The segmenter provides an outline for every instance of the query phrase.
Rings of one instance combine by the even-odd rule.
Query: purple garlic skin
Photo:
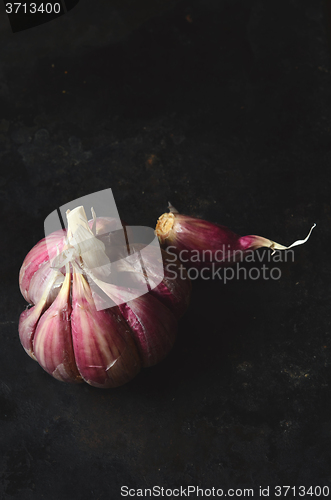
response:
[[[72,343],[71,332],[71,324],[70,317],[72,309],[70,301],[70,273],[67,273],[62,287],[58,295],[52,304],[41,317],[37,325],[33,340],[33,349],[35,357],[41,366],[51,375],[60,381],[71,382],[81,382],[82,378],[79,373],[76,365]]]
[[[176,318],[179,319],[185,313],[189,306],[192,288],[192,284],[185,268],[177,259],[175,261],[172,256],[170,260],[168,253],[162,250],[162,254],[164,269],[164,276],[162,282],[156,287],[151,290],[150,294],[154,296],[170,309]]]
[[[81,375],[86,382],[96,387],[108,388],[123,385],[135,377],[140,370],[141,364],[137,350],[130,330],[116,307],[109,309],[97,311],[90,288],[84,277],[78,273],[74,273],[73,278],[72,312],[71,316],[72,336],[76,362]]]
[[[130,327],[142,361],[142,365],[145,367],[153,366],[162,360],[168,353],[171,349],[175,341],[177,330],[177,322],[170,310],[154,297],[150,294],[146,294],[119,306],[120,310]]]
[[[241,237],[226,227],[203,220],[180,214],[169,212],[160,216],[157,222],[155,233],[158,237],[161,244],[166,248],[177,256],[183,262],[186,267],[194,267],[198,269],[205,267],[212,267],[213,263],[220,267],[229,265],[243,259],[244,255],[249,251],[262,247],[285,249],[285,247],[260,236],[252,235]]]
[[[30,308],[25,310],[20,316],[18,330],[19,328],[19,335],[22,346],[29,355],[31,357],[36,360],[33,350],[33,340],[37,324],[42,314],[46,307],[46,301],[41,301],[34,306]]]

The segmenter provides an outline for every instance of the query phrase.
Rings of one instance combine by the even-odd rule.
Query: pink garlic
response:
[[[120,313],[117,307],[97,311],[90,288],[86,280],[81,274],[74,272],[73,277],[72,308],[71,320],[73,344],[77,366],[83,379],[91,385],[104,388],[115,387],[124,384],[133,378],[140,370],[141,364],[131,332]]]
[[[35,357],[41,366],[51,375],[60,381],[71,382],[81,382],[82,380],[76,365],[72,342],[71,331],[71,315],[72,307],[70,301],[70,287],[71,279],[68,263],[66,269],[66,275],[63,284],[59,293],[52,304],[43,314],[38,322],[33,339],[33,349]]]
[[[162,302],[166,303],[179,316],[187,308],[191,284],[189,280],[172,284],[166,271],[164,279],[154,291],[138,297],[137,290],[121,288],[103,281],[110,269],[114,272],[124,272],[112,262],[111,257],[122,238],[120,232],[116,232],[117,222],[109,218],[95,218],[88,222],[83,207],[67,212],[68,231],[57,231],[39,242],[27,255],[20,271],[19,281],[22,294],[33,306],[22,313],[19,322],[19,332],[21,343],[28,354],[56,379],[67,382],[85,382],[100,388],[116,387],[129,381],[137,374],[142,366],[151,366],[164,358],[174,344],[177,330],[177,322],[173,314]],[[90,287],[91,281],[112,299],[114,306],[106,309],[97,307],[104,300]],[[151,283],[162,278],[156,271],[157,266],[153,266],[153,256],[146,252],[149,269],[155,268],[154,275],[151,270]],[[129,267],[133,282],[138,284],[143,278],[134,265]],[[103,257],[112,267],[103,266]]]
[[[38,302],[34,306],[30,308],[25,310],[21,315],[19,321],[19,330],[20,340],[24,348],[29,355],[34,359],[36,359],[33,348],[33,341],[37,324],[41,316],[48,306],[49,301],[49,297],[52,292],[52,290],[54,283],[58,277],[59,272],[52,270],[52,275],[49,277],[46,288],[44,289],[43,293]]]
[[[149,294],[147,294],[130,301],[119,306],[120,310],[131,329],[144,367],[155,365],[163,359],[171,349],[175,341],[177,330],[177,321],[170,311],[156,298]]]
[[[199,269],[202,267],[208,267],[215,263],[219,266],[227,266],[241,260],[248,251],[252,251],[262,247],[266,247],[272,250],[286,250],[298,245],[305,243],[308,239],[314,226],[311,229],[307,237],[303,240],[298,240],[288,247],[286,247],[266,238],[254,235],[250,235],[241,237],[226,227],[196,218],[180,214],[169,204],[170,212],[160,216],[157,222],[155,233],[158,237],[161,244],[168,249],[169,254],[175,254],[184,262],[187,267],[193,266]]]

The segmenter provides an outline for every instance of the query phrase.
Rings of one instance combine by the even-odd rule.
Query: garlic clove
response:
[[[204,267],[209,267],[213,262],[217,261],[220,265],[224,265],[229,262],[228,257],[241,248],[238,235],[230,230],[226,227],[196,218],[176,213],[165,213],[158,220],[155,232],[159,239],[160,243],[178,256],[179,260],[183,260],[185,266],[189,267],[193,266],[198,269]]]
[[[211,267],[211,264],[217,264],[219,267],[232,264],[243,259],[247,252],[263,247],[269,248],[274,252],[277,250],[286,250],[295,246],[305,243],[308,239],[314,226],[311,229],[307,237],[303,240],[298,240],[288,247],[279,244],[271,240],[255,235],[249,235],[241,237],[226,227],[206,221],[177,213],[171,211],[160,216],[157,222],[155,233],[158,237],[161,244],[168,249],[170,249],[189,267],[193,266],[198,269],[205,267]]]
[[[173,346],[176,337],[177,329],[177,322],[175,317],[169,309],[156,298],[152,296],[150,292],[143,294],[138,290],[121,287],[106,283],[96,278],[92,273],[88,272],[89,278],[118,306],[121,312],[132,331],[144,367],[151,366],[159,362],[166,356]]]
[[[36,273],[32,276],[29,287],[28,292],[28,301],[33,304],[37,304],[41,298],[48,284],[49,280],[53,279],[54,275],[53,273],[56,272],[57,276],[49,293],[47,306],[53,303],[59,292],[65,279],[63,274],[59,271],[52,269],[50,261],[45,261],[40,267]]]
[[[168,308],[162,304],[159,300],[148,293],[126,303],[119,305],[120,310],[131,329],[144,367],[152,366],[164,359],[172,347],[175,341],[177,330],[177,322],[174,316]]]
[[[20,316],[18,329],[19,331],[19,335],[22,345],[26,351],[32,358],[36,360],[33,350],[33,340],[37,324],[40,318],[43,313],[47,308],[50,302],[49,297],[54,284],[58,276],[58,272],[53,270],[47,282],[47,286],[46,286],[42,295],[40,299],[35,306],[25,310]]]
[[[72,308],[70,302],[70,285],[71,277],[69,265],[67,263],[66,270],[66,275],[61,289],[57,297],[49,308],[43,314],[37,325],[33,341],[33,348],[35,357],[44,370],[60,381],[69,382],[83,382],[78,370],[75,361],[71,335],[71,331],[70,316]]]
[[[184,250],[203,250],[207,249],[214,250],[218,250],[221,244],[232,248],[236,246],[239,236],[226,227],[218,224],[214,224],[204,220],[176,213],[164,213],[158,220],[155,232],[162,244],[170,245],[174,245],[177,251]]]
[[[141,364],[137,350],[130,330],[120,314],[117,307],[97,311],[89,285],[82,275],[74,272],[73,279],[72,304],[73,308],[71,317],[72,335],[75,357],[78,369],[84,380],[92,386],[103,388],[116,387],[124,384],[133,378],[140,370]]]
[[[46,300],[41,299],[38,304],[22,312],[20,316],[18,328],[19,332],[19,337],[22,345],[25,350],[29,355],[29,356],[35,360],[37,360],[34,354],[33,349],[33,339],[35,332],[37,324],[43,312],[46,307]]]

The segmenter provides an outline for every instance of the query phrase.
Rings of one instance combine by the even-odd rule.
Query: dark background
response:
[[[98,500],[119,499],[121,484],[136,488],[196,485],[206,488],[254,488],[278,485],[330,485],[331,402],[330,397],[330,250],[331,74],[328,2],[305,0],[97,0],[81,0],[73,10],[55,21],[13,35],[1,4],[0,9],[0,142],[1,256],[0,443],[1,499]],[[43,235],[43,221],[50,212],[68,201],[111,186],[120,214],[129,224],[153,226],[170,200],[181,212],[218,222],[241,234],[259,234],[285,244],[304,237],[314,221],[318,224],[307,244],[295,250],[295,262],[281,263],[281,280],[195,282],[191,308],[180,322],[178,341],[169,356],[157,366],[143,371],[130,383],[113,391],[61,384],[44,372],[21,348],[17,328],[19,315],[26,305],[18,288],[18,271],[27,252]]]

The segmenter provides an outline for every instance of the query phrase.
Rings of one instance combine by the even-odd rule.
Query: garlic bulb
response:
[[[126,261],[127,252],[121,250],[122,239],[116,232],[116,220],[109,218],[97,218],[92,208],[93,220],[87,221],[83,206],[67,212],[68,230],[56,231],[35,245],[25,258],[19,276],[21,293],[32,306],[21,314],[19,324],[20,340],[27,353],[41,365],[43,369],[60,381],[71,382],[85,382],[99,388],[117,387],[124,384],[137,375],[141,368],[155,364],[164,358],[175,342],[178,318],[188,307],[191,285],[189,279],[177,278],[172,281],[166,267],[166,260],[163,253],[164,276],[160,275],[159,268],[153,260],[156,254],[137,243],[138,254],[143,254],[150,281],[149,292],[142,295],[139,290],[146,277],[139,266],[135,249]],[[128,274],[130,287],[113,285],[109,277],[114,278]]]

